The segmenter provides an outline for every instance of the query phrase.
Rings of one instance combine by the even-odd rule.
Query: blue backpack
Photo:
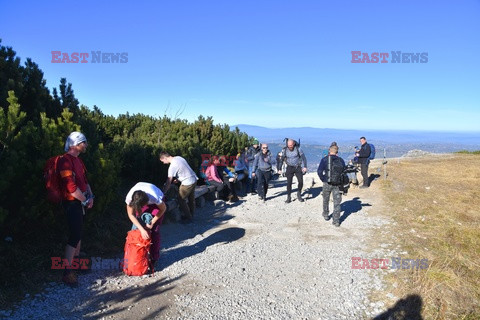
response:
[[[375,159],[376,152],[375,147],[373,144],[369,143],[369,144],[371,151],[370,155],[368,159],[371,160]]]

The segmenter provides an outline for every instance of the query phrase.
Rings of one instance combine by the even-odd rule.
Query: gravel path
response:
[[[321,217],[321,185],[317,176],[312,173],[305,175],[305,202],[284,203],[286,186],[284,177],[273,182],[265,204],[257,196],[249,195],[236,204],[227,204],[222,201],[208,202],[205,207],[197,210],[194,224],[167,224],[162,227],[162,252],[159,271],[152,277],[127,277],[117,271],[101,270],[79,277],[80,287],[72,290],[59,283],[49,283],[42,294],[26,297],[14,311],[1,311],[0,316],[16,319],[149,319],[153,318],[176,319],[365,319],[382,312],[384,303],[369,301],[369,293],[383,289],[380,270],[352,269],[351,257],[381,258],[391,256],[386,243],[378,249],[367,251],[372,238],[382,234],[382,227],[389,222],[380,216],[381,201],[374,186],[367,190],[353,189],[343,198],[342,211],[344,220],[338,229]]]

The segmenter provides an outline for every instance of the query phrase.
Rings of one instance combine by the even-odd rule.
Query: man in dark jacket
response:
[[[249,175],[247,181],[247,193],[249,192],[253,194],[255,193],[255,177],[251,175],[254,171],[253,170],[253,165],[255,157],[256,154],[260,153],[261,150],[257,139],[253,140],[253,145],[248,148],[246,155],[249,172]]]
[[[359,149],[355,155],[357,158],[358,156],[358,163],[360,163],[361,169],[361,174],[363,178],[363,185],[359,187],[362,188],[368,188],[369,186],[368,171],[368,166],[370,161],[369,158],[371,153],[371,149],[365,137],[361,137],[360,140],[361,146],[360,151]]]
[[[322,158],[317,171],[319,177],[323,183],[322,195],[323,195],[323,218],[328,221],[330,219],[329,212],[330,193],[333,195],[334,208],[333,213],[333,223],[336,227],[340,227],[340,212],[342,196],[341,190],[342,184],[334,180],[338,180],[334,176],[342,173],[345,169],[345,163],[343,159],[337,156],[338,152],[338,147],[333,145],[329,149],[329,155]]]

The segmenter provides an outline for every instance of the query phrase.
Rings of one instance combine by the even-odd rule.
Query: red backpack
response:
[[[147,273],[149,269],[153,272],[153,267],[150,262],[149,252],[151,244],[151,239],[143,239],[143,238],[139,229],[128,231],[127,235],[126,242],[124,250],[125,251],[123,263],[123,271],[126,275],[133,276],[141,276]]]
[[[48,159],[44,167],[44,174],[45,184],[47,192],[47,200],[52,203],[58,204],[62,201],[63,197],[63,192],[60,175],[57,168],[58,160],[64,155],[58,155]]]

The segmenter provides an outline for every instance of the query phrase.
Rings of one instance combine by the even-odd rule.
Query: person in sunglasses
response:
[[[270,152],[267,144],[261,144],[261,152],[256,155],[254,160],[252,177],[257,177],[257,192],[261,200],[266,201],[266,196],[268,188],[268,184],[272,176],[272,167],[276,162],[275,158]]]

